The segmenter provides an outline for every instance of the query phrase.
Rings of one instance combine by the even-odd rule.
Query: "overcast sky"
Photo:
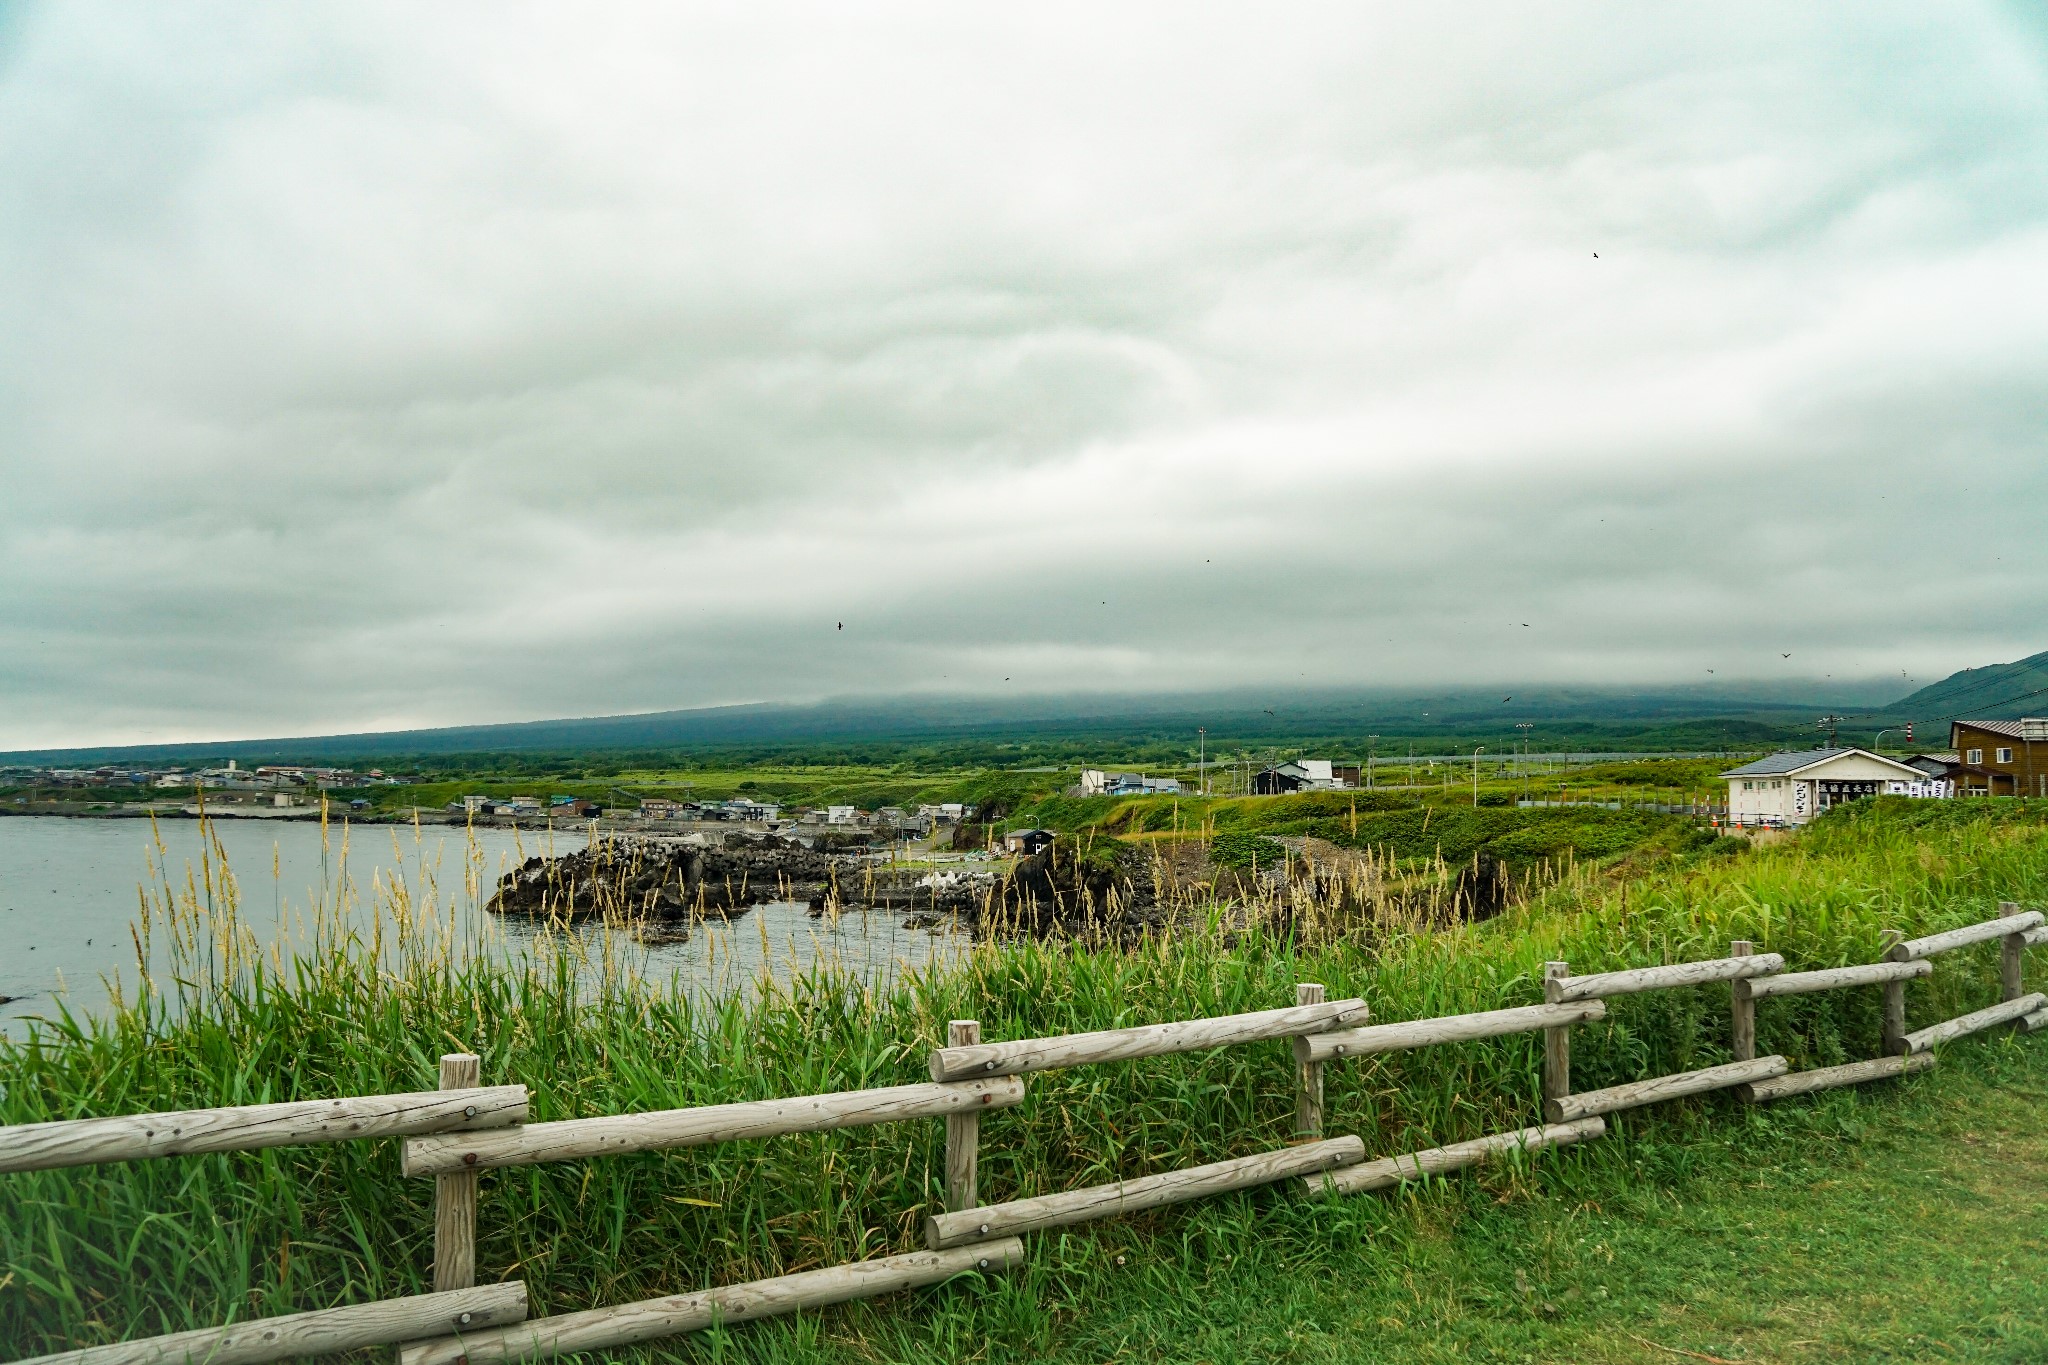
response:
[[[1901,684],[2048,648],[2048,32],[2037,6],[1427,6],[1427,21],[1371,6],[388,5],[0,7],[0,748],[469,723],[867,693],[1162,690],[1247,684],[1646,683],[1900,675]]]

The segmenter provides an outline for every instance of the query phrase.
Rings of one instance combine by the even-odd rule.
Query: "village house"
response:
[[[1264,795],[1282,794],[1307,790],[1343,790],[1356,787],[1359,774],[1357,765],[1340,765],[1330,760],[1298,759],[1272,765],[1255,775],[1253,782],[1253,793]]]
[[[1033,828],[1006,832],[1001,836],[1003,852],[1031,857],[1054,842],[1054,832],[1042,829]]]
[[[886,806],[877,809],[874,816],[876,826],[890,831],[899,836],[921,837],[930,833],[933,827],[933,819],[920,813],[913,814],[900,807]]]
[[[1957,754],[1956,783],[1960,795],[2048,797],[2048,718],[2027,718],[2013,721],[1974,720],[1950,722],[1950,746]]]
[[[1919,797],[1943,797],[1952,794],[1947,784],[1911,766],[1858,748],[1825,748],[1774,754],[1720,774],[1729,784],[1729,822],[1741,826],[1789,827],[1802,825],[1834,805],[1871,795],[1892,794]]]
[[[665,798],[644,798],[641,802],[639,809],[644,818],[656,820],[675,820],[688,819],[695,815],[697,808],[693,803],[687,803]]]
[[[1079,787],[1082,796],[1110,796],[1180,794],[1181,785],[1178,779],[1149,777],[1136,772],[1111,772],[1090,769],[1081,771]]]
[[[1904,761],[1930,778],[1951,781],[1956,777],[1955,770],[1960,761],[1958,755],[1953,752],[1913,754]]]

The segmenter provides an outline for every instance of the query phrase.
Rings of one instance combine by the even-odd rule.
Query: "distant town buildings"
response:
[[[366,772],[330,767],[265,765],[252,769],[242,768],[237,760],[229,760],[225,765],[194,769],[181,766],[124,767],[105,765],[89,768],[27,768],[19,770],[29,784],[65,788],[143,788],[153,792],[287,792],[303,795],[332,790],[395,784],[403,780],[374,769]]]

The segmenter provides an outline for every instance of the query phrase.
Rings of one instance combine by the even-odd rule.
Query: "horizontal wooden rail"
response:
[[[1744,957],[1706,960],[1596,974],[1556,978],[1546,982],[1546,996],[1552,1004],[1769,975],[1783,970],[1784,960],[1779,954],[1761,954]]]
[[[2041,912],[2031,911],[2002,917],[1917,939],[1904,941],[1893,945],[1887,955],[1891,961],[1910,961],[2027,931],[2042,925],[2044,918]]]
[[[1594,1115],[1605,1114],[1767,1079],[1783,1074],[1789,1069],[1787,1060],[1779,1054],[1745,1061],[1739,1061],[1546,1100],[1546,1118],[1554,1124]]]
[[[1848,1085],[1918,1073],[1933,1067],[1936,1058],[1930,1053],[1886,1057],[1831,1067],[1795,1072],[1739,1086],[1737,1092],[1742,1101],[1756,1103]]]
[[[1252,1187],[1362,1161],[1365,1144],[1356,1136],[1345,1136],[1135,1179],[933,1216],[926,1220],[927,1244],[935,1249],[974,1244],[993,1238],[1083,1222]]]
[[[18,1365],[200,1365],[265,1365],[269,1362],[423,1340],[459,1330],[484,1330],[521,1321],[529,1309],[525,1283],[516,1281],[339,1307],[79,1349],[33,1358]]]
[[[2023,946],[2032,947],[2048,944],[2048,925],[2025,930],[2022,935]]]
[[[457,1130],[494,1129],[523,1122],[528,1108],[528,1092],[522,1084],[469,1089],[293,1101],[246,1106],[56,1121],[0,1127],[0,1172],[48,1169],[191,1154],[239,1151]]]
[[[2007,1001],[1933,1025],[1905,1036],[1903,1050],[1908,1053],[1925,1052],[1945,1042],[2006,1023],[2019,1021],[2048,1006],[2048,996],[2038,992],[2013,1000]]]
[[[1362,1000],[1350,999],[1257,1012],[1063,1036],[943,1048],[932,1052],[929,1071],[935,1081],[951,1081],[984,1076],[1008,1075],[1162,1055],[1315,1033],[1365,1022],[1370,1014]]]
[[[782,1099],[545,1122],[481,1134],[456,1134],[410,1140],[403,1151],[402,1172],[412,1177],[775,1137],[1009,1107],[1024,1099],[1024,1083],[1016,1077],[1004,1077],[950,1084],[927,1083]]]
[[[1394,1184],[1466,1167],[1492,1156],[1513,1151],[1531,1151],[1572,1144],[1604,1135],[1606,1127],[1604,1118],[1593,1116],[1566,1123],[1531,1127],[1345,1167],[1327,1173],[1305,1177],[1303,1183],[1308,1193],[1315,1196],[1350,1194],[1380,1189]]]
[[[1014,1238],[992,1244],[950,1252],[921,1251],[735,1285],[554,1316],[404,1347],[398,1353],[398,1365],[503,1365],[583,1352],[611,1350],[704,1329],[718,1322],[728,1326],[939,1283],[966,1272],[1010,1270],[1022,1264],[1024,1247]]]
[[[1293,1045],[1296,1058],[1308,1064],[1445,1043],[1493,1037],[1601,1019],[1607,1007],[1599,999],[1567,1004],[1535,1005],[1414,1021],[1396,1022],[1295,1037]]]
[[[1748,988],[1752,999],[1825,991],[1840,988],[1907,980],[1931,975],[1934,967],[1930,961],[1884,962],[1779,974],[1753,981]]]
[[[2030,1033],[2038,1031],[2048,1027],[2048,1009],[2041,1009],[2029,1014],[2019,1021],[2016,1026],[2021,1031]]]

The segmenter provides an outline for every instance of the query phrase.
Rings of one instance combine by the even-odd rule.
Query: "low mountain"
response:
[[[1057,695],[1000,699],[923,697],[837,699],[806,705],[768,704],[423,730],[0,754],[0,763],[60,764],[192,762],[397,764],[459,755],[630,754],[654,761],[683,752],[721,752],[736,759],[778,754],[819,762],[869,761],[916,748],[936,760],[1053,765],[1179,761],[1198,752],[1197,731],[1205,728],[1211,758],[1234,749],[1261,755],[1289,745],[1334,745],[1348,755],[1471,752],[1476,745],[1495,755],[1526,745],[1534,751],[1741,751],[1809,737],[1818,714],[1854,707],[1865,687],[1780,683],[1770,685],[1672,686],[1649,690],[1544,686],[1448,689],[1430,692],[1363,689],[1239,690],[1172,695]]]
[[[2048,715],[2048,650],[2016,661],[1961,670],[1888,706],[1885,711],[1919,722],[1940,721],[1960,717],[1983,719],[2016,719],[2024,715]]]

